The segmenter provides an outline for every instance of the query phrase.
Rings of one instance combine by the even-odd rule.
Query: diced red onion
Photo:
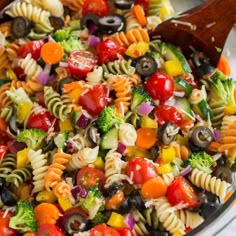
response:
[[[186,176],[188,174],[192,171],[192,167],[189,165],[184,169],[182,170],[180,174],[182,175],[180,176]]]
[[[125,220],[126,225],[132,230],[134,227],[135,223],[134,216],[133,218],[132,214],[128,213],[130,214],[126,214],[128,215],[126,216],[124,222]]]
[[[148,115],[153,109],[155,107],[150,104],[146,102],[142,102],[138,108],[137,111],[138,114],[145,116]]]
[[[93,23],[90,23],[87,28],[88,28],[89,33],[92,34],[97,30],[97,26]]]
[[[8,143],[9,151],[14,154],[15,154],[19,151],[22,150],[28,146],[25,144],[26,143],[16,141],[15,139],[14,141],[12,141],[9,145]]]
[[[176,102],[176,99],[173,97],[171,98],[167,100],[166,100],[164,104],[167,105],[171,106],[175,106]]]
[[[93,48],[96,48],[97,44],[101,42],[99,41],[101,41],[99,37],[92,35],[89,37],[89,46]]]
[[[220,141],[221,137],[221,134],[219,130],[215,129],[214,128],[213,135],[215,141]]]
[[[40,72],[37,78],[38,82],[42,85],[47,85],[52,78],[49,74],[44,72],[43,70],[42,72]]]
[[[179,97],[184,97],[185,96],[185,92],[183,91],[174,91],[174,96]]]
[[[86,198],[87,194],[87,191],[84,189],[79,185],[75,186],[75,187],[71,189],[71,193],[74,199],[77,199],[78,197],[79,195],[79,197]]]
[[[123,155],[125,153],[126,149],[126,145],[121,142],[118,142],[117,152],[118,152]]]
[[[68,66],[68,62],[66,62],[60,61],[59,64],[60,68],[61,67],[67,68]]]
[[[84,129],[90,124],[91,120],[91,118],[87,116],[83,113],[82,113],[79,118],[76,122],[76,125],[80,128]]]

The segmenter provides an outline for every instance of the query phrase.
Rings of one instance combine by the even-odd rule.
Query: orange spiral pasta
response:
[[[129,81],[131,82],[132,86],[135,86],[141,83],[141,76],[136,73],[129,75]]]
[[[133,29],[129,31],[126,33],[122,32],[113,34],[111,37],[118,41],[121,45],[126,46],[128,46],[132,44],[132,43],[136,43],[141,41],[148,42],[146,43],[150,42],[150,38],[148,33],[146,29],[140,28],[136,28],[138,29]]]
[[[112,88],[115,92],[115,95],[116,97],[114,101],[115,106],[119,114],[123,114],[128,111],[131,99],[131,86],[130,82],[128,78],[124,76],[113,76],[107,81],[109,85],[110,83],[111,85],[111,90]]]
[[[16,40],[15,42],[9,43],[6,47],[6,52],[9,60],[12,61],[16,58],[18,57],[18,50],[20,46],[19,45]]]
[[[5,48],[0,46],[0,73],[4,71],[9,65],[9,62],[7,54]]]
[[[54,154],[52,163],[49,167],[45,175],[45,187],[47,191],[51,191],[49,190],[54,189],[55,186],[61,182],[62,182],[62,178],[61,177],[63,173],[63,172],[66,168],[65,166],[69,161],[72,155],[60,152],[56,152],[58,153]]]
[[[71,11],[78,12],[81,8],[83,6],[84,0],[60,0],[63,5],[68,7]]]
[[[57,75],[56,77],[58,81],[59,81],[64,78],[72,76],[71,75],[71,74],[68,68],[62,67],[61,68],[60,66],[56,68],[55,71]]]
[[[0,106],[3,107],[11,106],[12,104],[12,103],[8,97],[8,94],[7,96],[6,91],[10,89],[11,87],[11,83],[9,83],[11,82],[7,83],[1,86],[0,89]]]
[[[53,194],[54,192],[55,196],[59,198],[59,197],[64,198],[69,198],[71,195],[71,189],[70,185],[65,182],[66,181],[62,181],[58,183],[57,183],[53,189]]]
[[[5,38],[11,35],[11,22],[5,22],[1,24],[0,25],[0,31],[4,36]]]

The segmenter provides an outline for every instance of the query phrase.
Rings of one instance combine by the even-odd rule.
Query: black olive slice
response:
[[[65,84],[67,84],[75,81],[75,79],[71,77],[68,77],[61,79],[58,84],[58,90],[61,95],[63,92],[64,83]]]
[[[169,233],[164,231],[150,231],[149,236],[169,236]]]
[[[84,217],[77,213],[72,213],[74,214],[69,215],[65,221],[64,226],[66,232],[71,235],[74,233],[79,232],[86,230],[88,224],[88,220],[84,218]]]
[[[124,17],[118,14],[114,14],[116,15],[112,15],[99,18],[98,22],[99,24],[99,31],[100,29],[102,33],[111,34],[115,33],[116,32],[122,31],[124,28],[124,24],[125,20]]]
[[[218,209],[220,205],[218,203],[208,202],[207,203],[203,203],[201,209],[201,214],[204,219],[208,218],[210,215],[214,214],[217,209]]]
[[[134,0],[114,0],[115,7],[119,9],[125,10],[126,9],[130,9],[134,3]]]
[[[119,205],[118,211],[119,213],[124,214],[128,213],[131,209],[132,203],[129,197],[126,197],[120,206]]]
[[[220,166],[225,166],[227,163],[227,159],[225,155],[222,155],[217,161],[217,165]]]
[[[210,77],[216,70],[216,68],[215,68],[209,64],[208,63],[204,63],[204,64],[199,65],[201,66],[196,67],[196,74],[199,78],[206,77]]]
[[[53,139],[51,139],[43,146],[42,151],[42,153],[46,153],[53,150],[55,147],[56,149],[56,145]]]
[[[110,196],[111,197],[116,194],[117,191],[123,189],[124,185],[123,187],[123,184],[119,183],[114,183],[108,187],[106,191],[109,197]]]
[[[232,183],[232,173],[230,169],[224,166],[219,166],[219,168],[218,166],[214,172],[214,174],[215,176],[223,181],[225,181],[229,183]]]
[[[1,199],[4,204],[4,205],[11,206],[15,205],[17,201],[16,196],[10,191],[9,191],[7,187],[3,186],[2,190],[1,191]]]
[[[130,197],[132,207],[137,209],[140,210],[140,211],[145,209],[145,204],[143,200],[139,191],[140,190],[135,190],[131,192]]]
[[[16,118],[16,116],[14,115],[10,118],[9,123],[9,129],[12,134],[16,135],[18,130]]]
[[[192,139],[193,144],[200,148],[205,149],[208,147],[213,140],[213,135],[212,131],[208,128],[204,126],[199,126],[194,129],[191,136],[191,141]]]
[[[32,22],[25,18],[20,16],[14,18],[11,25],[12,33],[15,38],[22,38],[28,35],[29,34],[32,27]]]
[[[51,25],[54,29],[55,30],[60,29],[64,26],[64,22],[62,18],[61,17],[51,16],[50,15],[49,20]]]
[[[137,72],[142,76],[150,76],[157,71],[157,64],[154,58],[148,55],[146,55],[137,59],[136,68]]]
[[[177,134],[178,127],[173,123],[172,122],[168,122],[166,123],[165,123],[160,127],[158,131],[158,135],[159,139],[163,144],[168,145],[174,140]]]
[[[2,178],[0,178],[0,191],[1,193],[2,189],[5,184],[5,180]]]
[[[98,16],[92,13],[88,13],[90,14],[87,14],[81,18],[80,23],[80,25],[81,29],[88,28],[88,29],[92,26],[98,26],[98,20],[99,20]]]
[[[156,145],[153,147],[152,147],[150,152],[152,160],[155,161],[156,161],[159,156],[160,152],[160,148]]]

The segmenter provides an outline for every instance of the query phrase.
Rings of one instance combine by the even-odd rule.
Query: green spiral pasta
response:
[[[3,107],[1,112],[0,117],[3,118],[6,122],[10,122],[9,121],[13,114],[13,108],[9,106],[7,107]]]
[[[16,156],[13,154],[10,153],[6,154],[2,161],[0,165],[0,178],[4,178],[5,179],[16,167]]]
[[[25,167],[16,169],[15,169],[7,176],[6,177],[6,182],[11,183],[15,186],[18,187],[23,183],[31,179],[32,177],[32,169],[30,164]]]
[[[224,114],[225,105],[224,101],[221,100],[217,101],[213,99],[211,99],[208,103],[212,111],[213,115],[211,119],[212,125],[215,128],[220,128],[222,121],[225,115]]]
[[[54,115],[54,116],[62,121],[66,119],[67,119],[68,115],[69,115],[70,111],[67,107],[63,102],[60,97],[59,93],[55,92],[52,88],[53,87],[45,86],[44,89],[44,95],[45,103],[50,113]]]
[[[131,123],[135,128],[139,127],[140,125],[140,116],[136,113],[132,111],[128,111],[125,115],[125,119],[124,117],[125,122]]]
[[[102,66],[104,73],[104,78],[107,79],[113,75],[120,75],[125,74],[130,75],[135,73],[135,67],[131,66],[132,61],[131,59],[129,60],[118,60],[111,62],[106,63],[108,64],[103,64]]]

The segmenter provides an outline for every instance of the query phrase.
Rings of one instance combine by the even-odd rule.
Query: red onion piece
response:
[[[148,115],[153,109],[155,107],[150,104],[146,102],[142,102],[138,108],[137,111],[138,114],[145,116]]]
[[[44,72],[43,70],[42,72],[40,72],[37,78],[38,82],[42,85],[47,85],[52,78],[49,74]]]
[[[97,30],[97,26],[93,23],[92,22],[87,26],[89,27],[87,27],[90,34],[92,34]]]
[[[86,198],[87,194],[87,191],[84,189],[79,185],[75,186],[75,187],[71,189],[71,193],[74,199],[77,199],[78,197],[79,195],[79,197]]]
[[[14,141],[12,141],[9,145],[8,143],[9,151],[14,154],[15,154],[19,151],[22,150],[28,146],[25,144],[26,143],[16,141],[15,139]]]
[[[126,145],[121,142],[118,142],[117,152],[118,152],[123,155],[125,153],[126,149]]]
[[[180,174],[182,175],[180,176],[186,176],[188,174],[192,171],[192,167],[189,165],[184,169],[182,170]]]
[[[219,130],[215,129],[214,128],[213,135],[215,141],[220,141],[221,137],[221,134]]]
[[[99,37],[92,35],[89,37],[89,46],[93,48],[96,48],[97,44],[101,42],[99,41],[101,41]]]
[[[128,213],[130,214],[126,214],[128,215],[126,216],[124,222],[125,220],[126,225],[132,230],[134,227],[135,223],[134,216],[133,218],[132,214]]]
[[[83,113],[82,113],[79,118],[76,122],[76,125],[80,128],[84,129],[88,126],[91,121],[91,118],[87,116]]]

